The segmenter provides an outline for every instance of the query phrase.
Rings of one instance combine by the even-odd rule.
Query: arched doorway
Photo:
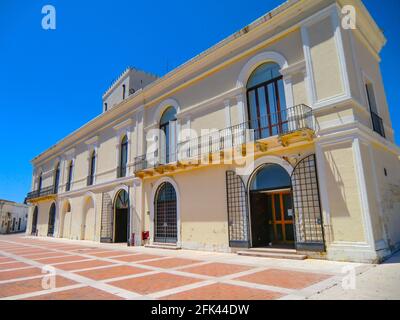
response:
[[[128,193],[124,190],[120,190],[117,194],[115,199],[114,212],[114,243],[121,243],[128,242],[129,226],[129,197]]]
[[[61,222],[60,227],[60,234],[59,232],[60,237],[65,238],[69,238],[70,236],[71,216],[71,206],[69,201],[66,201],[63,206],[62,211],[61,219],[60,222]]]
[[[251,222],[251,242],[253,247],[282,246],[294,247],[293,208],[291,188],[291,178],[286,170],[278,164],[264,164],[256,170],[249,182],[250,206],[251,212],[250,216]]]
[[[88,196],[84,201],[83,213],[83,225],[82,236],[83,240],[89,240],[93,241],[94,239],[95,227],[95,216],[94,203],[92,197]]]
[[[36,235],[37,231],[37,227],[38,213],[38,208],[39,207],[35,206],[32,217],[32,224],[31,233],[32,235]]]
[[[156,192],[154,210],[155,210],[154,221],[154,241],[164,243],[177,243],[177,198],[175,189],[172,184],[168,182],[163,182],[160,186]]]
[[[52,203],[51,207],[50,207],[48,223],[48,236],[49,236],[53,237],[54,235],[55,224],[56,214],[56,208],[55,203]]]

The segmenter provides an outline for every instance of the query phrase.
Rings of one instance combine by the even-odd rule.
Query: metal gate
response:
[[[39,207],[35,206],[32,218],[32,224],[31,233],[32,235],[36,235],[37,229],[38,212],[38,208]]]
[[[55,222],[56,212],[56,208],[54,202],[51,206],[49,213],[48,228],[48,236],[54,236]]]
[[[228,212],[228,221],[229,243],[230,247],[246,248],[250,247],[249,235],[247,194],[245,185],[241,178],[233,171],[227,171],[226,174],[227,206]]]
[[[103,193],[102,196],[102,205],[101,226],[101,237],[100,241],[104,243],[111,243],[113,239],[113,209],[112,200],[109,194],[107,193]]]
[[[325,251],[325,246],[323,224],[318,183],[316,161],[316,156],[313,154],[301,160],[296,166],[292,174],[292,186],[295,229],[296,247],[298,250],[317,251]]]
[[[154,224],[155,228],[155,235],[154,240],[155,242],[170,243],[177,243],[177,205],[176,192],[173,186],[169,182],[164,182],[159,188],[156,194],[154,206],[155,210]]]

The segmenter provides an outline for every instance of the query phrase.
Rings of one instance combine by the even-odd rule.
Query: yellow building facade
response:
[[[395,142],[379,65],[380,53],[386,39],[362,3],[357,0],[302,0],[289,1],[161,78],[129,67],[103,96],[103,113],[32,160],[33,167],[32,190],[27,197],[31,205],[27,234],[103,242],[124,242],[137,246],[143,245],[223,252],[234,252],[251,248],[277,247],[291,248],[308,256],[341,261],[378,262],[400,248],[400,151]],[[345,27],[346,9],[349,5],[356,10],[355,28]]]

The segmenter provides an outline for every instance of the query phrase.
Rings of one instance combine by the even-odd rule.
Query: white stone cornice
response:
[[[85,141],[85,144],[91,146],[95,145],[98,141],[98,137],[99,139],[98,135],[96,135]]]
[[[129,118],[119,123],[112,127],[116,131],[122,130],[133,124],[133,119],[131,118]]]

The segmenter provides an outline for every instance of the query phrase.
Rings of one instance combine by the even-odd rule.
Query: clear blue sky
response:
[[[149,1],[107,0],[101,1],[55,0],[0,0],[0,108],[1,112],[0,131],[0,198],[22,202],[30,187],[32,170],[30,160],[37,155],[100,113],[102,108],[101,97],[112,81],[129,65],[160,75],[177,66],[243,27],[279,4],[282,0],[233,0]],[[399,56],[400,0],[365,0],[364,2],[384,31],[389,41],[382,53],[382,71],[395,131],[400,133],[400,93],[398,81],[399,68],[397,56]],[[57,12],[57,30],[45,32],[41,27],[41,7],[47,4],[55,5]]]

